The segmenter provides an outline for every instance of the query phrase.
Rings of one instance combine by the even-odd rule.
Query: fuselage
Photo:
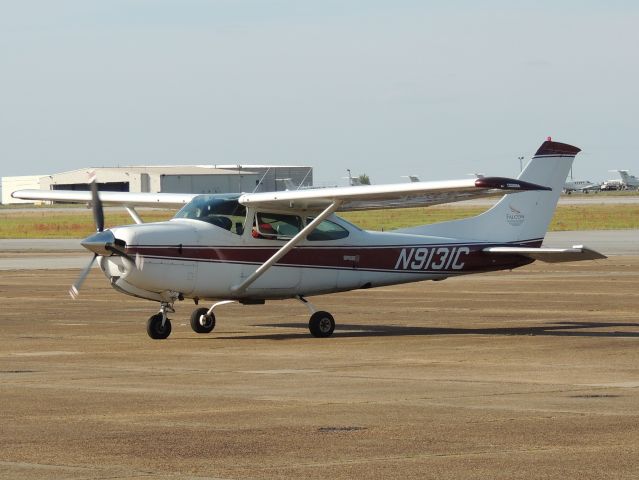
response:
[[[515,268],[531,263],[530,259],[517,255],[489,256],[482,249],[498,244],[403,233],[364,231],[335,215],[331,216],[248,288],[239,292],[233,290],[281,248],[311,218],[288,213],[258,212],[247,209],[240,215],[226,215],[230,221],[221,221],[218,214],[207,218],[186,214],[165,222],[132,225],[112,228],[113,236],[125,244],[124,255],[100,257],[99,265],[116,289],[135,296],[161,301],[171,294],[187,298],[214,299],[263,300],[315,295],[340,291],[427,280],[442,280],[451,276]],[[540,246],[541,239],[532,239],[508,245],[526,246]]]

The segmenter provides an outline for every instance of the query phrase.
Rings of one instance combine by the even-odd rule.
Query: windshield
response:
[[[246,208],[238,202],[239,195],[199,195],[177,212],[174,218],[185,218],[203,221],[225,229],[239,235],[242,234],[246,217]]]

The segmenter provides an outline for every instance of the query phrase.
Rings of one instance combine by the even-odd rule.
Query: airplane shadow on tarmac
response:
[[[562,322],[558,323],[551,323],[543,326],[527,327],[473,328],[421,327],[390,325],[338,324],[333,337],[372,337],[395,336],[444,335],[512,335],[531,336],[540,335],[576,337],[597,337],[628,338],[639,337],[639,323],[624,323],[614,322],[610,323],[596,322]],[[278,323],[276,324],[257,324],[253,326],[279,328],[299,328],[305,332],[295,333],[255,335],[231,337],[235,339],[262,339],[281,340],[305,337],[309,336],[307,323]],[[619,328],[628,327],[636,328],[638,331],[592,331],[593,329],[612,328]]]

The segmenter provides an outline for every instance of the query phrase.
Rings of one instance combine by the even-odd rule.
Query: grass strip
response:
[[[41,208],[41,209],[13,211],[9,209],[0,211],[0,238],[83,238],[95,231],[91,211],[72,211],[68,212]],[[389,231],[393,229],[458,219],[476,215],[488,209],[480,206],[466,207],[449,205],[424,208],[347,212],[339,215],[364,229]],[[592,205],[567,205],[558,207],[550,226],[550,231],[583,230],[639,229],[639,205],[630,204],[620,205]],[[106,228],[133,223],[126,212],[106,211]],[[171,210],[147,210],[140,213],[145,222],[161,221],[172,218],[175,212]]]

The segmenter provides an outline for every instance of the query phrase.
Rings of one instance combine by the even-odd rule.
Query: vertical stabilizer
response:
[[[550,187],[552,191],[531,191],[505,195],[489,210],[475,217],[401,230],[406,233],[460,238],[464,240],[494,242],[499,243],[541,241],[544,237],[555,210],[557,202],[574,159],[580,149],[570,145],[553,141],[549,138],[540,147],[521,173],[518,178],[527,182]]]
[[[628,170],[617,170],[621,178],[623,184],[626,189],[637,189],[639,186],[639,179],[635,175],[631,175]]]

